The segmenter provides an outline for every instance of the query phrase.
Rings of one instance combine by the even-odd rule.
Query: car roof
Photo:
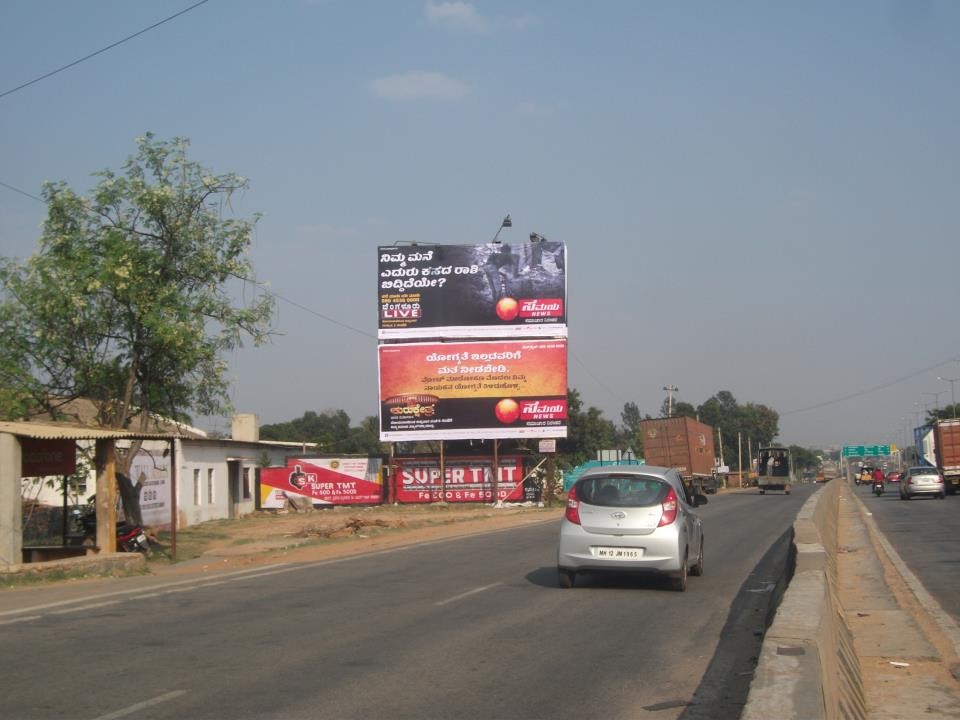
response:
[[[631,465],[613,465],[599,466],[587,469],[579,476],[578,480],[595,476],[606,476],[612,474],[643,475],[659,477],[666,477],[669,472],[677,473],[676,469],[658,466],[629,464]]]

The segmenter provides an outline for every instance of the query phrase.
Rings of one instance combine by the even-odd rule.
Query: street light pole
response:
[[[678,387],[671,385],[664,385],[663,390],[668,392],[668,412],[667,417],[672,417],[672,396],[674,392],[678,392]]]
[[[949,378],[938,376],[937,380],[945,381],[950,383],[951,393],[951,410],[953,419],[956,419],[956,404],[954,392],[954,386],[955,382],[960,381],[960,378]]]

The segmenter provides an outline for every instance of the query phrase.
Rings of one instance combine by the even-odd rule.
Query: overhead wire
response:
[[[0,93],[0,99],[84,62],[150,31],[178,17],[187,13],[210,1],[208,0],[200,0],[194,4],[141,30],[98,50],[65,65],[22,84]]]

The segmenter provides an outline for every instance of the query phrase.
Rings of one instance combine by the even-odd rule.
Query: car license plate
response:
[[[137,536],[137,541],[141,543],[146,544],[147,540],[147,537],[142,533]]]
[[[595,557],[614,559],[638,559],[642,557],[642,550],[638,548],[597,547],[593,547]]]

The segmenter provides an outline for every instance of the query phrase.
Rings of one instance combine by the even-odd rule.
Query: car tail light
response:
[[[662,515],[657,527],[662,527],[671,524],[676,520],[678,503],[678,499],[674,489],[670,488],[662,504]]]
[[[581,523],[579,512],[579,501],[577,497],[575,486],[570,489],[568,494],[566,506],[565,517],[569,522],[580,525]]]
[[[911,485],[913,484],[912,480],[912,476],[908,476],[910,477],[907,477],[906,482],[907,485]]]

